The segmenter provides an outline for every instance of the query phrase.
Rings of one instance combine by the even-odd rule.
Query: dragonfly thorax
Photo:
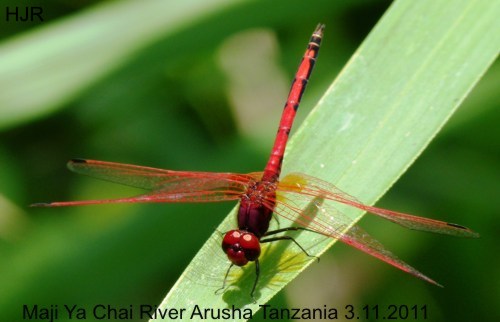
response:
[[[249,187],[246,193],[241,198],[237,217],[239,230],[246,231],[252,233],[259,239],[267,232],[275,204],[276,188],[276,183],[272,183],[263,181],[260,181]]]
[[[246,265],[250,261],[255,261],[259,257],[261,252],[260,247],[259,239],[253,234],[249,232],[241,230],[231,230],[226,233],[223,240],[222,245],[223,251],[227,254],[228,258],[233,264],[238,266],[242,266]]]
[[[270,199],[274,200],[276,188],[277,189],[278,181],[266,181],[260,180],[262,181],[256,181],[251,184],[248,188],[246,192],[242,195],[241,199],[246,199],[254,203],[262,203],[266,200]]]

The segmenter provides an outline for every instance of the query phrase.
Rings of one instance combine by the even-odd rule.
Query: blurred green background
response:
[[[234,204],[172,205],[113,205],[60,209],[33,209],[26,206],[33,202],[126,196],[139,192],[133,189],[74,175],[64,165],[69,158],[81,157],[181,170],[248,172],[261,170],[267,158],[288,88],[310,33],[319,20],[329,26],[320,58],[330,57],[320,62],[304,98],[298,123],[313,106],[389,5],[390,1],[251,1],[188,1],[176,4],[159,1],[31,1],[44,9],[44,22],[1,22],[0,64],[5,72],[0,83],[0,243],[0,320],[21,321],[22,305],[76,304],[90,307],[98,303],[125,307],[136,304],[159,304],[199,248]],[[455,115],[416,162],[377,206],[425,214],[466,225],[482,234],[479,240],[466,240],[408,231],[371,217],[363,219],[360,224],[396,254],[446,287],[442,289],[429,285],[339,243],[274,299],[273,305],[293,307],[387,305],[391,304],[428,305],[428,321],[496,320],[500,318],[499,241],[500,224],[494,217],[499,211],[499,82],[500,68],[496,62]],[[7,82],[20,82],[19,90],[6,92]],[[5,6],[17,6],[17,1],[4,1]]]

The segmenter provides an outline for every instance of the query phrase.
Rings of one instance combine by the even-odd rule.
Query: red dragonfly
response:
[[[306,251],[290,236],[273,236],[288,230],[308,230],[336,239],[367,253],[432,284],[440,285],[399,259],[357,226],[351,227],[351,220],[331,206],[315,203],[315,199],[328,200],[351,206],[384,218],[407,228],[464,237],[478,237],[478,234],[463,226],[374,207],[366,205],[327,182],[301,173],[292,173],[279,180],[286,145],[295,115],[318,54],[325,25],[319,24],[313,33],[297,72],[287,99],[269,160],[263,172],[256,172],[247,174],[181,171],[166,170],[140,166],[92,160],[75,159],[68,163],[69,169],[78,173],[113,182],[149,190],[147,194],[126,198],[99,200],[73,201],[36,204],[32,206],[53,207],[86,205],[112,203],[201,202],[240,201],[237,217],[238,229],[227,231],[222,242],[222,248],[231,263],[228,272],[233,265],[243,266],[250,262],[255,262],[256,276],[251,293],[252,299],[259,277],[259,268],[260,244],[280,240],[288,240],[294,242],[302,251],[308,255]],[[268,231],[273,214],[277,214],[301,226]],[[294,201],[314,202],[317,207],[300,208]]]

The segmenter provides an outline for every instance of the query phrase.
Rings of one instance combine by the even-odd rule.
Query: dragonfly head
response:
[[[249,232],[241,230],[229,230],[225,235],[222,242],[222,249],[227,255],[229,259],[233,264],[238,266],[242,266],[246,265],[250,261],[255,261],[260,255],[261,250],[259,240],[255,235]]]

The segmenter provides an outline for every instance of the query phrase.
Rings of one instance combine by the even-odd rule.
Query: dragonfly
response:
[[[283,110],[278,130],[270,156],[264,171],[245,174],[232,173],[182,171],[167,170],[141,166],[94,160],[76,159],[69,161],[68,168],[77,173],[116,183],[144,189],[149,191],[137,196],[113,199],[55,202],[32,204],[38,207],[52,207],[75,206],[117,203],[192,203],[234,201],[240,201],[237,216],[237,228],[226,232],[222,240],[222,248],[230,262],[226,277],[233,266],[244,266],[251,262],[255,264],[255,278],[250,295],[252,300],[259,280],[261,244],[284,240],[295,243],[306,255],[310,256],[292,236],[279,234],[287,231],[306,230],[336,239],[377,258],[420,279],[439,286],[437,282],[423,274],[394,255],[358,226],[351,224],[352,220],[330,204],[316,202],[316,207],[301,208],[296,202],[314,202],[319,199],[354,207],[410,229],[464,237],[480,237],[477,233],[464,226],[375,207],[364,204],[329,182],[301,173],[291,173],[280,179],[281,168],[290,131],[303,94],[317,58],[325,26],[320,23],[313,32],[304,55],[293,80],[289,94]],[[298,225],[282,229],[268,230],[274,213]]]

